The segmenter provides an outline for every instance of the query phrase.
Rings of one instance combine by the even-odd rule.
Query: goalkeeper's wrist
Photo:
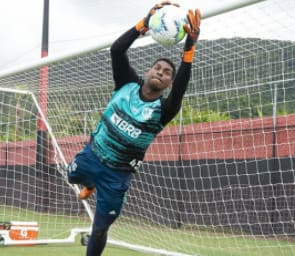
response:
[[[140,34],[144,35],[148,30],[148,29],[145,25],[145,18],[144,18],[138,22],[135,26],[135,28]]]
[[[195,51],[195,45],[193,45],[189,50],[185,50],[183,51],[182,60],[187,63],[192,63]]]

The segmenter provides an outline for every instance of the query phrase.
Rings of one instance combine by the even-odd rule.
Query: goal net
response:
[[[32,239],[36,243],[73,243],[78,233],[89,232],[92,214],[87,212],[90,208],[87,203],[78,201],[76,195],[79,191],[79,187],[68,184],[66,180],[66,167],[67,163],[41,108],[34,94],[26,90],[26,86],[19,81],[13,89],[0,87],[0,110],[1,114],[0,123],[1,128],[0,139],[0,174],[0,188],[1,192],[0,201],[0,241],[7,245],[32,244]],[[38,132],[38,121],[43,122],[46,129],[46,135]]]
[[[216,16],[210,15],[203,20],[189,87],[184,98],[182,108],[177,116],[157,137],[148,150],[141,169],[134,176],[121,216],[110,229],[109,242],[143,251],[165,255],[194,255],[209,256],[232,255],[294,255],[295,217],[294,171],[295,145],[295,1],[270,0]],[[69,186],[64,177],[63,168],[89,140],[89,136],[111,96],[114,87],[108,48],[98,48],[67,58],[45,62],[48,70],[46,111],[40,116],[39,88],[40,82],[40,64],[14,72],[0,73],[0,222],[19,221],[38,222],[40,238],[54,238],[67,237],[73,228],[88,228],[91,223],[91,213],[95,208],[95,197],[90,198],[86,204],[81,204],[76,195],[78,188]],[[179,66],[183,44],[167,49],[144,39],[128,51],[132,64],[142,77],[155,58],[167,56]],[[42,118],[47,143],[38,141],[38,121]],[[40,161],[39,153],[45,145],[46,158]]]

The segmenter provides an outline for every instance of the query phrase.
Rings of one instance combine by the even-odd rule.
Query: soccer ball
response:
[[[150,33],[151,37],[157,42],[164,46],[171,46],[176,44],[184,38],[186,33],[183,27],[184,24],[187,23],[186,11],[179,7],[172,5],[166,5],[159,9],[150,17],[149,24]]]

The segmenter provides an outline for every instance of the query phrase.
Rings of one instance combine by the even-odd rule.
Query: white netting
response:
[[[294,226],[295,204],[294,188],[295,88],[295,46],[294,42],[295,2],[274,0],[255,5],[256,9],[243,8],[243,19],[240,10],[207,19],[202,22],[202,30],[193,67],[192,77],[179,114],[157,138],[148,150],[143,167],[135,176],[122,215],[110,231],[110,238],[133,244],[192,255],[295,255],[294,238],[295,233]],[[36,220],[48,227],[48,232],[52,232],[51,227],[73,226],[76,218],[82,227],[89,222],[82,204],[77,200],[74,192],[57,172],[54,166],[61,160],[54,154],[50,154],[49,166],[46,172],[39,173],[36,167],[36,108],[28,96],[1,92],[0,152],[1,156],[0,197],[0,220],[17,219]],[[49,64],[48,97],[48,122],[67,162],[88,142],[90,133],[107,103],[114,86],[108,49],[102,49]],[[157,57],[168,56],[178,65],[183,44],[168,49],[155,44],[149,44],[130,49],[129,54],[132,63],[140,75],[144,73]],[[0,78],[0,87],[28,90],[37,96],[39,88],[39,67]],[[94,210],[95,199],[88,201]],[[59,220],[68,215],[72,218],[67,218],[61,224]],[[266,16],[271,16],[273,22],[266,21]]]

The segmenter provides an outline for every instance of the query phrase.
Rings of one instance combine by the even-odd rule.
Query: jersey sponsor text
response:
[[[110,119],[112,123],[116,125],[120,130],[127,133],[130,137],[134,138],[138,138],[142,131],[139,129],[135,127],[131,124],[130,124],[115,113],[113,113]]]

